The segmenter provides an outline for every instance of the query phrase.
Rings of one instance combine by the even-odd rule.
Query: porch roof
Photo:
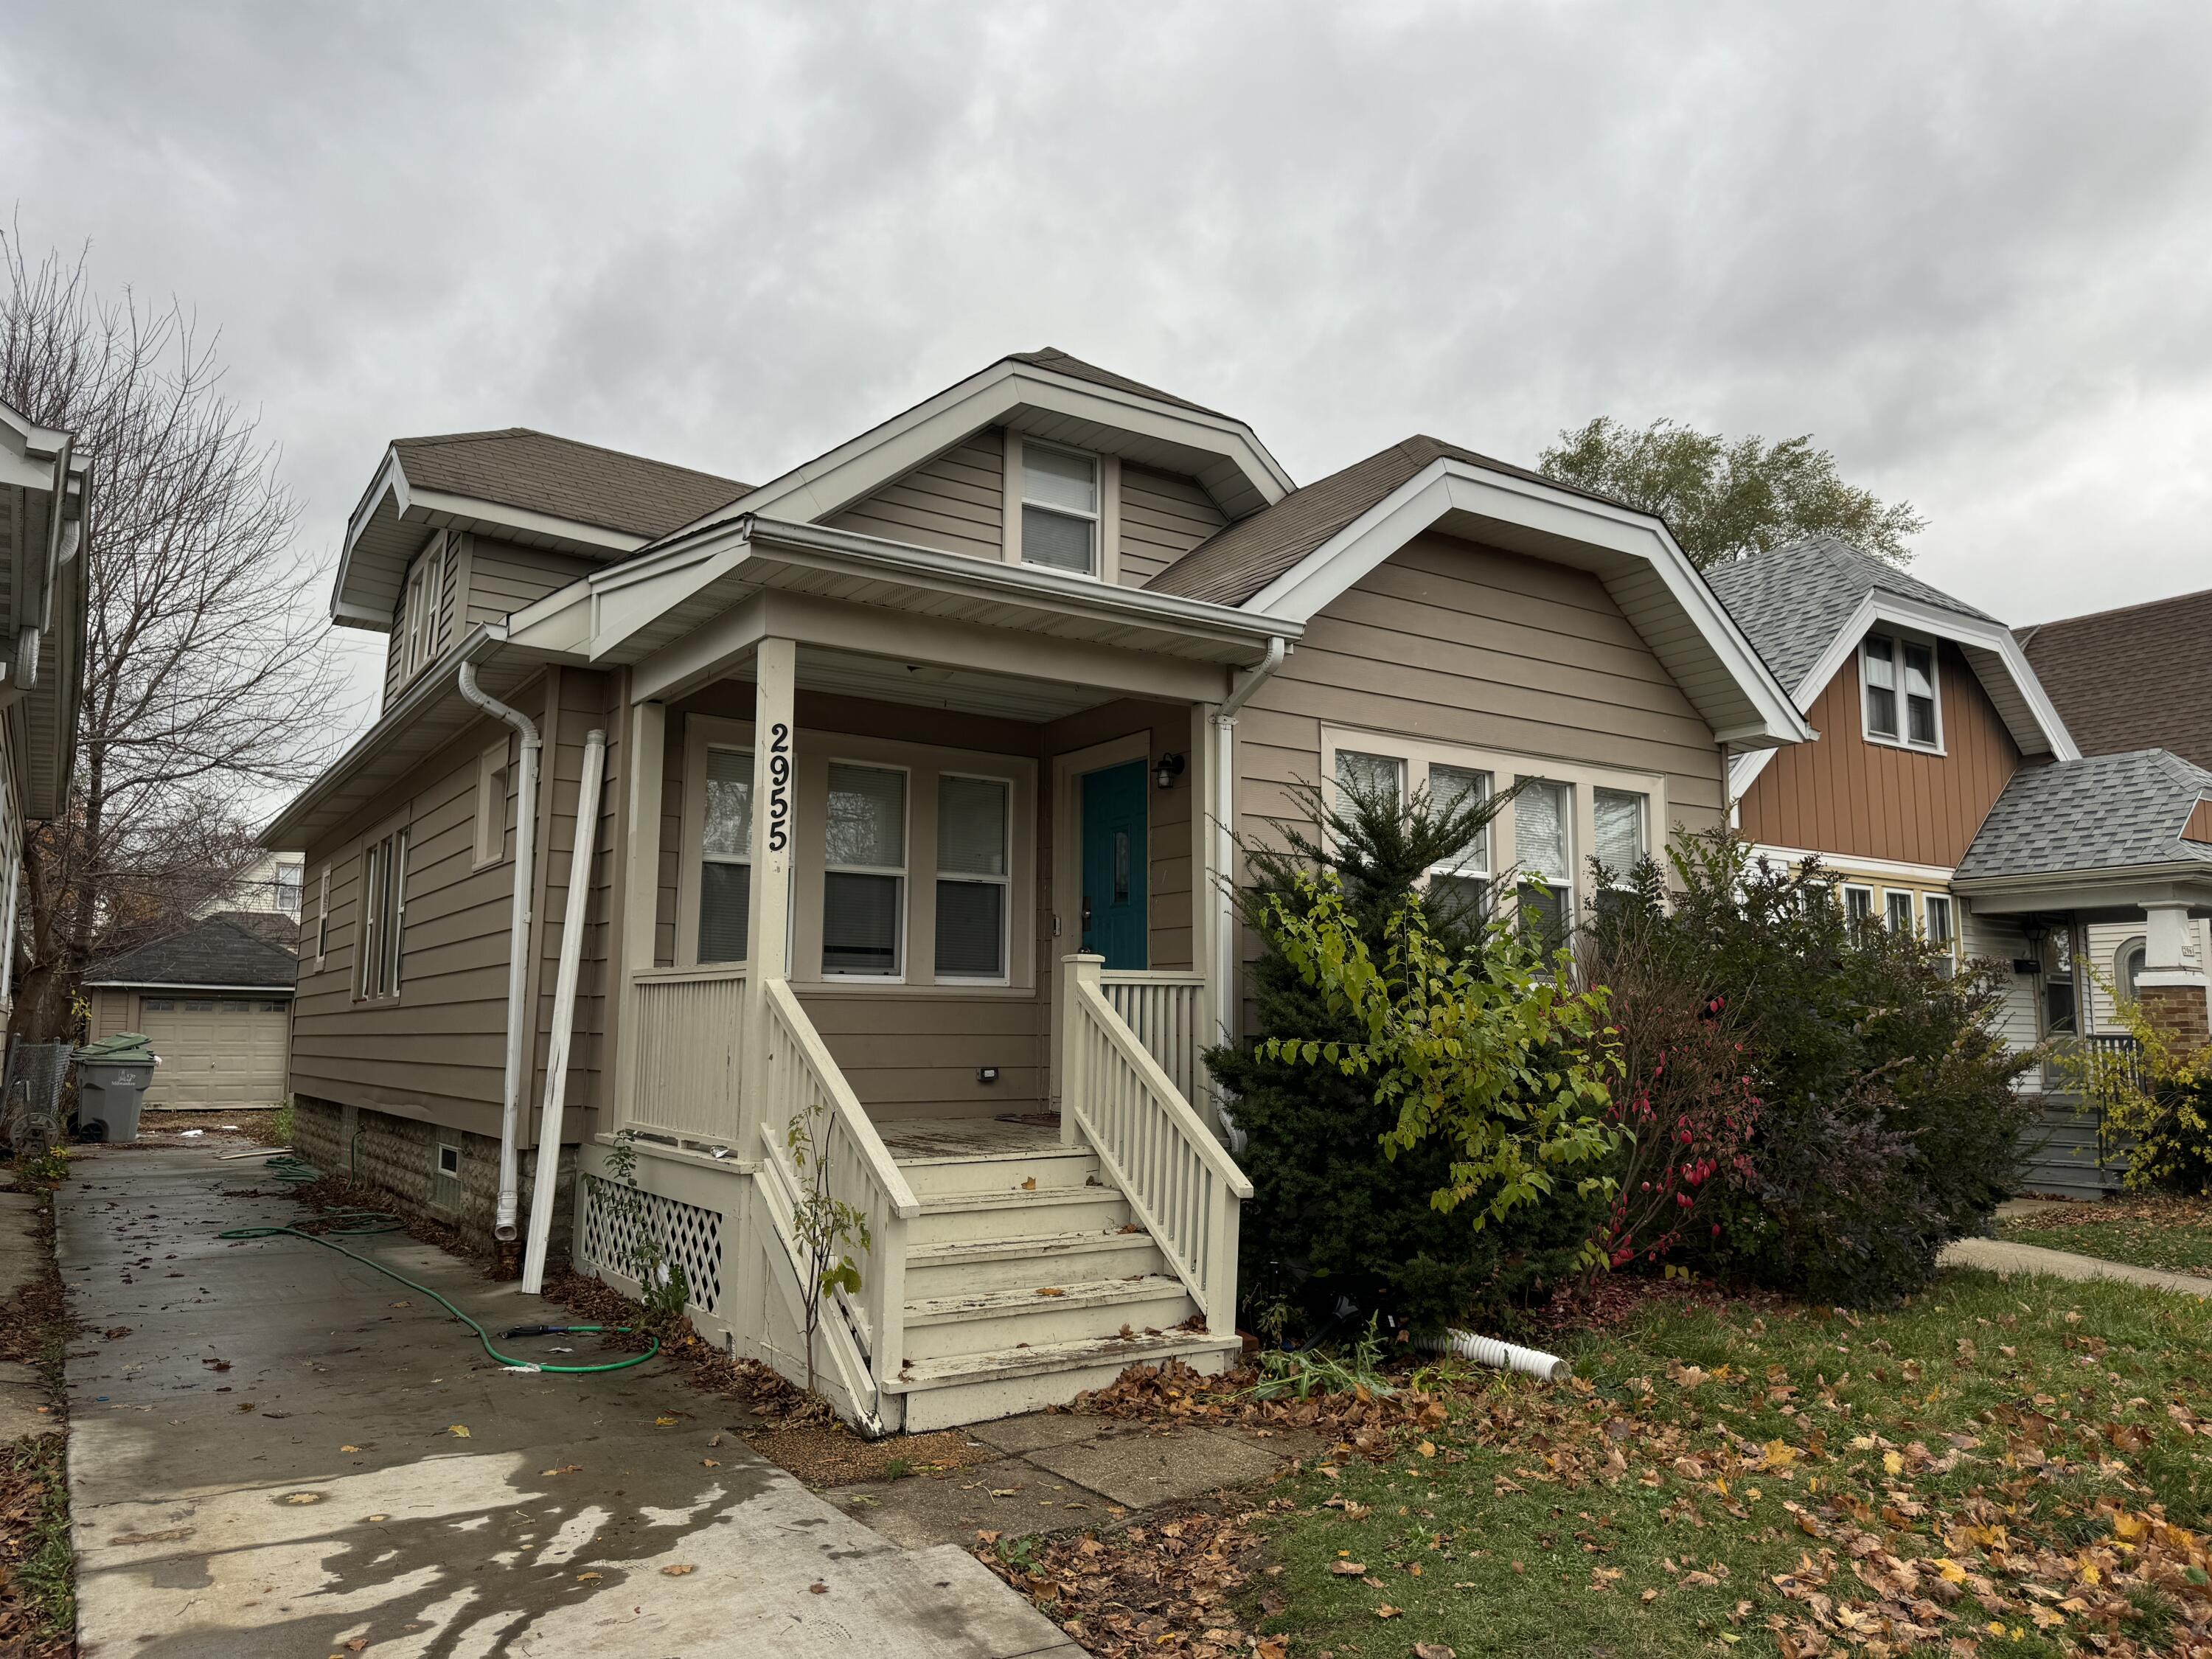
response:
[[[593,572],[509,618],[515,642],[605,666],[640,665],[638,696],[663,696],[714,676],[741,647],[712,632],[712,626],[758,594],[789,595],[860,615],[896,613],[904,633],[884,642],[884,655],[927,651],[931,639],[975,646],[1018,637],[1030,649],[1029,678],[1082,684],[1087,657],[1100,651],[1135,653],[1231,670],[1259,664],[1274,641],[1297,639],[1304,624],[1199,600],[1120,586],[1041,567],[999,564],[848,532],[745,515],[699,530],[624,564]],[[969,656],[951,660],[1002,671]]]
[[[2212,841],[2199,839],[2212,816],[2212,775],[2166,750],[2146,750],[2024,768],[2013,775],[1957,867],[1953,885],[1962,893],[1992,901],[2006,895],[2055,908],[2080,907],[2057,896],[2090,891],[2114,903],[2138,902],[2112,890],[2152,885],[2172,887],[2195,903],[2212,899]]]

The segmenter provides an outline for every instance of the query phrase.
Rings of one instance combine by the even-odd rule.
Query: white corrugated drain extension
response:
[[[1441,1339],[1430,1338],[1419,1345],[1427,1351],[1449,1352],[1481,1365],[1528,1374],[1555,1383],[1565,1381],[1572,1376],[1571,1364],[1557,1356],[1456,1328],[1448,1328]]]

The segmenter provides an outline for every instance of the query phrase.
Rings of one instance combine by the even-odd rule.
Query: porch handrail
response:
[[[1200,1057],[1205,975],[1192,970],[1103,970],[1099,975],[1102,994],[1167,1074],[1186,1101],[1196,1105],[1206,1080]]]
[[[1215,1334],[1233,1330],[1240,1201],[1253,1195],[1252,1184],[1103,992],[1101,957],[1079,955],[1066,958],[1060,1104],[1099,1158],[1102,1168],[1171,1263]]]
[[[717,964],[698,968],[634,969],[629,976],[630,1016],[625,1024],[623,1041],[635,1048],[627,1100],[622,1103],[623,1124],[648,1133],[744,1151],[739,1114],[743,1073],[746,968]]]
[[[811,1183],[795,1165],[786,1137],[790,1119],[799,1115],[811,1126],[813,1155],[829,1168],[830,1195],[856,1209],[866,1222],[871,1240],[857,1298],[838,1293],[835,1306],[865,1357],[878,1398],[864,1402],[871,1412],[902,1369],[908,1224],[921,1212],[919,1201],[786,980],[776,976],[761,981],[766,1044],[757,1073],[763,1087],[758,1112],[763,1154],[788,1207],[796,1206]],[[794,1231],[777,1230],[795,1272],[806,1272]]]

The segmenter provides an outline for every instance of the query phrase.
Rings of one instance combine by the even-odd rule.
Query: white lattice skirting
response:
[[[635,1252],[641,1224],[662,1244],[686,1276],[690,1306],[705,1315],[715,1316],[721,1298],[725,1249],[720,1213],[648,1191],[638,1191],[636,1212],[629,1213],[608,1202],[602,1181],[586,1180],[580,1253],[585,1264],[634,1280],[637,1275]]]

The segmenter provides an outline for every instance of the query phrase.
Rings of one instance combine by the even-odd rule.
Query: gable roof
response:
[[[2100,755],[2154,746],[2167,750],[2197,765],[2212,767],[2212,590],[2017,629],[2023,650],[2085,752]],[[2156,665],[2148,679],[2145,664]]]
[[[1419,434],[1291,493],[1266,510],[1227,526],[1152,577],[1147,588],[1221,604],[1243,605],[1429,465],[1445,458],[1619,507],[1612,499],[1426,435]]]
[[[657,538],[744,495],[751,486],[728,478],[518,426],[495,431],[399,438],[392,441],[410,484],[647,538]]]
[[[1120,390],[1220,419],[1233,421],[1236,417],[1133,380],[1073,356],[1058,348],[1044,347],[1035,351],[1009,353],[1006,361],[1025,363],[1097,385]]]
[[[1705,576],[1785,685],[1802,694],[1807,676],[1871,592],[1883,592],[1958,616],[1995,625],[1989,615],[1832,536],[1816,536],[1752,557],[1711,567]]]
[[[349,521],[330,613],[339,624],[388,631],[407,567],[432,532],[440,529],[477,530],[518,543],[603,558],[620,556],[746,494],[750,487],[735,480],[525,428],[395,439]]]
[[[238,912],[212,915],[129,950],[92,961],[86,971],[84,982],[90,985],[289,989],[295,984],[298,961],[294,951],[264,936],[270,930],[258,916],[245,921]]]
[[[2009,781],[1955,871],[1955,879],[1969,883],[1998,878],[2196,866],[2212,874],[2212,844],[2182,838],[2198,801],[2212,799],[2212,773],[2163,750],[2143,750],[2020,769]]]

